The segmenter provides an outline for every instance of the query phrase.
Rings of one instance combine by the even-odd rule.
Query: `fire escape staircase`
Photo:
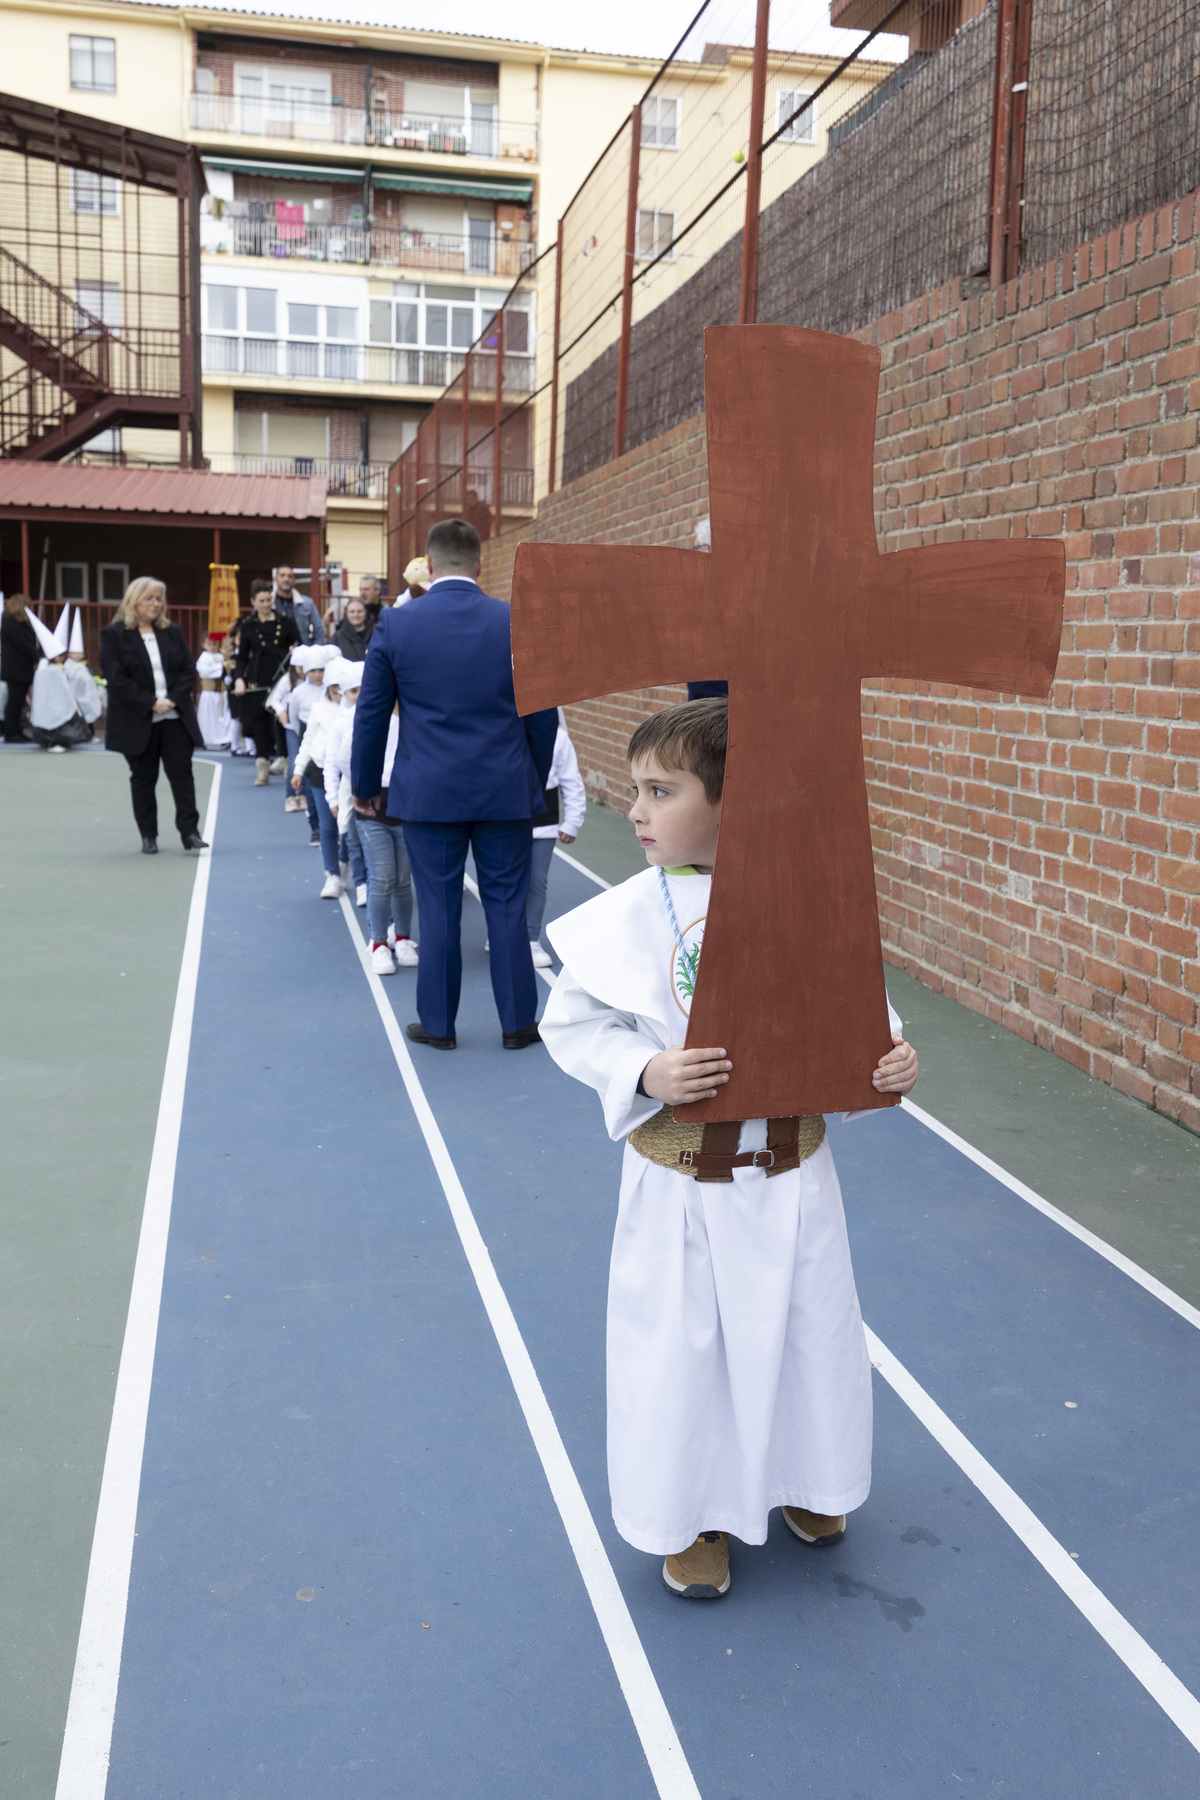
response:
[[[92,312],[4,248],[0,246],[0,344],[25,366],[7,375],[2,385],[7,390],[25,389],[26,397],[21,423],[0,446],[0,455],[30,460],[57,460],[136,411],[128,397],[117,394],[110,379],[120,338]]]

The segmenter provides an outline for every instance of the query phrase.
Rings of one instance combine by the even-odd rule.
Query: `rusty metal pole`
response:
[[[1015,81],[1017,0],[999,0],[997,19],[997,41],[994,89],[990,191],[989,274],[992,287],[1002,286],[1006,278],[1010,183],[1009,175],[1012,149],[1013,87]]]
[[[1008,175],[1008,222],[1006,268],[1006,280],[1014,280],[1019,273],[1022,226],[1023,188],[1031,25],[1031,0],[1016,0],[1016,17],[1011,139]]]
[[[221,564],[221,533],[218,528],[214,528],[213,535],[213,560],[215,565],[219,567]]]
[[[743,238],[739,311],[739,324],[755,324],[757,303],[759,230],[763,133],[767,77],[770,0],[758,0],[757,9],[751,94],[746,203]]]
[[[469,474],[470,387],[471,379],[471,353],[469,349],[465,354],[463,373],[462,448],[462,466],[460,506],[460,515],[466,519],[467,490]]]
[[[504,360],[505,314],[502,306],[497,316],[497,334],[495,396],[493,430],[493,513],[491,534],[494,538],[499,535],[501,527],[502,497],[502,472],[501,430]]]
[[[178,323],[179,385],[182,402],[178,416],[179,444],[179,467],[188,467],[190,455],[190,428],[196,403],[191,392],[189,295],[190,289],[187,207],[189,192],[188,165],[186,157],[178,160],[176,166]]]
[[[551,389],[551,411],[548,478],[548,492],[554,492],[556,481],[559,390],[559,369],[561,314],[563,238],[563,222],[558,220],[555,258],[555,271]]]
[[[622,292],[622,313],[619,345],[614,448],[615,458],[625,453],[632,324],[634,259],[636,251],[641,132],[641,103],[631,109],[631,136],[625,253]]]
[[[22,519],[20,524],[21,546],[22,580],[22,591],[27,599],[31,597],[30,580],[29,526],[27,520]]]

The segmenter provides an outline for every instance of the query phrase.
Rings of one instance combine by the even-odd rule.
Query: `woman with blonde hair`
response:
[[[204,746],[192,700],[197,671],[182,631],[167,618],[165,585],[153,577],[139,577],[128,586],[117,618],[100,633],[100,664],[107,686],[106,748],[124,754],[129,767],[133,809],[145,854],[157,853],[156,787],[160,766],[166,771],[175,801],[175,821],[184,849],[208,848],[200,834],[192,768],[193,749]]]

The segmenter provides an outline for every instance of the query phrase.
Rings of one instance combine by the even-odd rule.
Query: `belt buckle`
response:
[[[753,1154],[753,1161],[751,1167],[769,1169],[774,1167],[776,1159],[775,1151],[769,1148],[764,1150],[756,1150]],[[760,1157],[767,1157],[771,1160],[765,1162],[760,1162]]]

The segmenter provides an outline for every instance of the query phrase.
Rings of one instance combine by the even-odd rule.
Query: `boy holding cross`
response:
[[[626,1141],[610,1279],[608,1317],[608,1457],[614,1521],[627,1542],[664,1558],[663,1578],[670,1591],[690,1598],[716,1598],[730,1589],[728,1538],[765,1542],[769,1511],[778,1504],[792,1534],[810,1547],[834,1544],[869,1490],[872,1422],[870,1370],[851,1266],[839,1187],[821,1115],[706,1125],[675,1119],[673,1108],[717,1096],[733,1069],[723,1047],[683,1048],[702,945],[721,814],[729,703],[718,697],[668,709],[644,721],[630,742],[634,826],[650,867],[550,925],[547,933],[564,966],[541,1020],[541,1037],[562,1069],[599,1090],[610,1136]],[[917,1060],[889,1006],[894,1047],[879,1062],[872,1079],[879,1094],[907,1094],[917,1079]]]

